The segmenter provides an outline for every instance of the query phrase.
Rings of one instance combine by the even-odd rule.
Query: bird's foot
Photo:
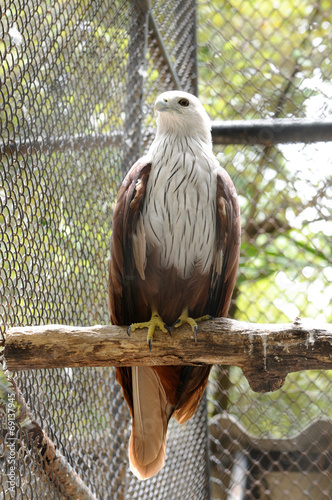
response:
[[[213,318],[209,315],[205,315],[194,319],[188,316],[188,310],[186,307],[182,312],[180,316],[172,326],[176,328],[177,328],[184,324],[189,324],[191,327],[194,334],[195,342],[196,344],[197,342],[197,322],[198,322],[211,319]]]
[[[146,322],[134,323],[129,326],[127,332],[129,336],[131,332],[137,329],[148,328],[147,342],[148,342],[150,353],[152,346],[152,341],[156,328],[159,328],[162,332],[167,333],[171,336],[171,332],[169,328],[165,323],[157,312],[153,312],[150,320]]]

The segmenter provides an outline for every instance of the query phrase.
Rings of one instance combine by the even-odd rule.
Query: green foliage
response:
[[[331,264],[331,246],[327,244],[326,235],[331,235],[331,183],[326,174],[329,164],[324,151],[301,146],[272,147],[254,146],[229,146],[216,148],[220,162],[229,172],[235,183],[240,199],[242,222],[242,245],[236,317],[243,320],[276,322],[293,320],[296,315],[309,315],[328,322],[332,317],[332,296],[328,278],[321,272]],[[305,117],[313,113],[332,113],[331,109],[323,105],[324,98],[332,95],[329,72],[332,62],[327,40],[332,21],[332,12],[328,3],[318,8],[308,1],[294,4],[292,0],[276,3],[272,0],[247,2],[240,1],[220,2],[215,0],[211,2],[200,1],[198,9],[198,52],[200,96],[212,118],[219,119],[291,117]],[[310,289],[326,290],[331,301],[311,301],[315,293],[306,294],[303,286],[305,279],[302,269],[314,269],[310,277]],[[286,274],[293,293],[287,308],[278,298],[285,293],[275,281],[282,271]],[[318,170],[316,157],[325,167]],[[312,162],[308,157],[306,150],[312,155]]]
[[[313,76],[314,71],[318,69],[322,81],[330,80],[331,55],[327,41],[332,22],[330,5],[316,7],[308,0],[298,3],[291,0],[276,3],[272,0],[262,2],[258,0],[222,2],[215,0],[210,2],[200,1],[198,12],[198,58],[200,73],[200,97],[208,108],[211,116],[225,119],[274,117],[277,111],[280,116],[304,116],[303,104],[308,97],[316,92],[308,85]],[[289,96],[280,112],[276,108],[283,95],[290,82]]]
[[[330,144],[307,146],[301,144],[285,146],[228,146],[215,148],[221,165],[228,171],[236,186],[241,207],[242,241],[240,265],[236,294],[236,306],[232,310],[236,319],[253,322],[272,323],[293,321],[296,316],[310,317],[325,322],[332,320],[331,224],[332,192],[330,173],[331,155]],[[207,1],[203,0],[198,3],[198,45],[199,95],[212,119],[219,120],[308,117],[317,119],[331,115],[332,87],[330,83],[332,62],[329,40],[332,22],[332,10],[329,2],[322,2],[317,6],[310,1],[296,2],[290,0],[281,2],[253,0]],[[288,437],[306,427],[311,421],[321,418],[332,418],[330,407],[332,384],[332,372],[306,372],[289,375],[283,388],[272,394],[256,394],[250,390],[246,379],[239,368],[231,366],[228,411],[236,415],[253,436]],[[220,388],[217,384],[214,405],[209,407],[212,413],[216,411]],[[212,378],[218,379],[222,375],[216,369]]]
[[[237,416],[250,434],[257,437],[276,438],[290,438],[301,432],[311,423],[322,418],[332,419],[331,401],[332,395],[332,371],[323,372],[316,370],[295,373],[287,376],[284,387],[276,392],[267,394],[258,394],[250,390],[248,383],[241,370],[233,366],[230,372],[231,384],[229,392],[229,404],[228,411]]]
[[[13,392],[12,391],[10,384],[3,370],[0,370],[0,405],[4,403],[7,404],[8,400],[8,395]]]

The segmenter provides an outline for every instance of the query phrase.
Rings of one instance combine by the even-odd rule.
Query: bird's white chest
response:
[[[169,158],[160,157],[152,166],[146,191],[146,195],[142,213],[142,217],[146,239],[147,255],[154,249],[158,252],[160,266],[165,269],[175,267],[181,277],[185,279],[190,277],[196,267],[203,274],[209,272],[212,264],[215,251],[216,217],[216,192],[217,178],[214,158],[210,159],[205,155],[194,155],[188,152],[173,153]]]

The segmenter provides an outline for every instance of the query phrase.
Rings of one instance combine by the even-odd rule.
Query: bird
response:
[[[240,245],[240,213],[238,199],[233,182],[212,151],[211,120],[197,96],[181,91],[173,90],[162,93],[156,100],[154,108],[157,118],[157,128],[155,137],[146,155],[137,160],[125,177],[119,191],[113,214],[109,268],[109,306],[111,322],[115,325],[129,325],[128,333],[141,328],[148,328],[146,348],[153,349],[153,335],[157,328],[168,336],[172,327],[177,328],[186,323],[191,327],[197,343],[197,323],[205,318],[227,317],[238,270]],[[141,366],[116,368],[116,379],[121,386],[132,417],[132,430],[129,442],[129,461],[131,471],[141,480],[152,477],[160,471],[165,462],[167,427],[172,416],[181,424],[189,420],[194,414],[207,385],[211,365],[197,366]]]

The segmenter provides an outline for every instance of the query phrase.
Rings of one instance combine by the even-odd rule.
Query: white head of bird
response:
[[[212,146],[211,133],[211,123],[208,115],[198,98],[191,94],[181,91],[169,91],[162,94],[156,99],[155,106],[155,110],[158,114],[157,119],[157,135],[166,133],[169,134],[174,133],[189,137],[196,138],[205,143]]]

